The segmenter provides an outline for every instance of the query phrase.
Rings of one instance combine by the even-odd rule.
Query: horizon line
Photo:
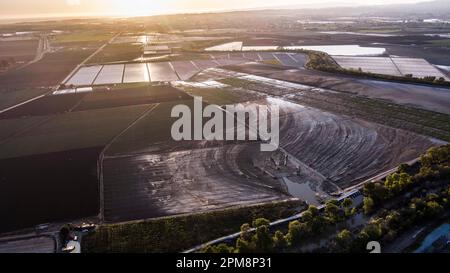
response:
[[[281,10],[291,8],[296,5],[289,4],[291,5],[275,5],[255,7],[239,9],[217,9],[176,11],[171,12],[169,11],[164,11],[152,13],[145,12],[127,15],[119,13],[86,12],[80,13],[52,13],[30,14],[3,15],[0,19],[0,23],[25,23],[29,20],[37,20],[41,21],[56,19],[82,19],[87,18],[91,19],[98,18],[131,18],[148,17],[168,15],[204,14],[211,13],[221,13],[247,11]],[[340,4],[327,6],[318,6],[314,7],[314,3],[308,7],[299,7],[294,9],[300,10],[337,8],[350,7],[356,8],[357,7],[384,6],[399,5],[395,3],[385,4],[361,4],[353,5],[349,3],[344,3]],[[419,3],[434,2],[433,0],[423,0],[415,3],[415,4]]]

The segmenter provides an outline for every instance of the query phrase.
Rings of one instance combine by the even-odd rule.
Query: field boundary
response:
[[[105,153],[118,138],[124,134],[131,128],[141,120],[144,118],[160,105],[160,103],[155,103],[157,104],[150,104],[149,109],[147,109],[144,113],[131,123],[123,130],[117,135],[109,141],[100,154],[99,157],[97,164],[97,168],[99,183],[100,202],[99,203],[100,209],[100,213],[99,217],[102,223],[104,222],[104,195],[103,172],[103,162],[105,157]]]

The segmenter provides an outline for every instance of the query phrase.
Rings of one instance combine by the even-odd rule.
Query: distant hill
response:
[[[371,7],[370,12],[364,12],[369,14],[371,13],[380,16],[391,16],[408,15],[425,16],[434,15],[434,17],[446,18],[450,18],[450,0],[437,0],[435,1],[425,2],[414,4],[403,4],[387,6]]]
[[[364,5],[356,6],[352,4],[345,2],[338,4],[334,4],[334,7],[320,7],[327,4],[322,4],[321,6],[301,5],[280,6],[279,9],[288,9],[302,14],[306,12],[316,15],[334,15],[338,14],[341,16],[374,16],[387,17],[391,16],[400,17],[439,18],[450,18],[450,0],[437,0],[433,1],[429,1],[412,4],[401,4],[379,5],[370,6]]]

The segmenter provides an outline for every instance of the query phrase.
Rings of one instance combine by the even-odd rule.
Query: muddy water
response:
[[[297,183],[292,181],[288,178],[284,176],[283,180],[286,185],[288,189],[289,194],[300,199],[305,201],[309,204],[317,206],[321,204],[320,203],[318,199],[317,200],[316,192],[310,187],[309,182],[301,183]]]

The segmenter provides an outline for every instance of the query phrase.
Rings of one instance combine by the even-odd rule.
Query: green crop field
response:
[[[85,42],[95,42],[106,41],[112,38],[113,34],[112,33],[108,33],[95,31],[85,31],[81,32],[74,32],[67,34],[60,35],[56,36],[55,41],[57,43],[66,43]]]
[[[91,59],[87,62],[91,64],[100,63],[118,62],[123,61],[132,61],[142,56],[142,46],[138,44],[113,44],[105,47],[102,51],[97,54]]]

